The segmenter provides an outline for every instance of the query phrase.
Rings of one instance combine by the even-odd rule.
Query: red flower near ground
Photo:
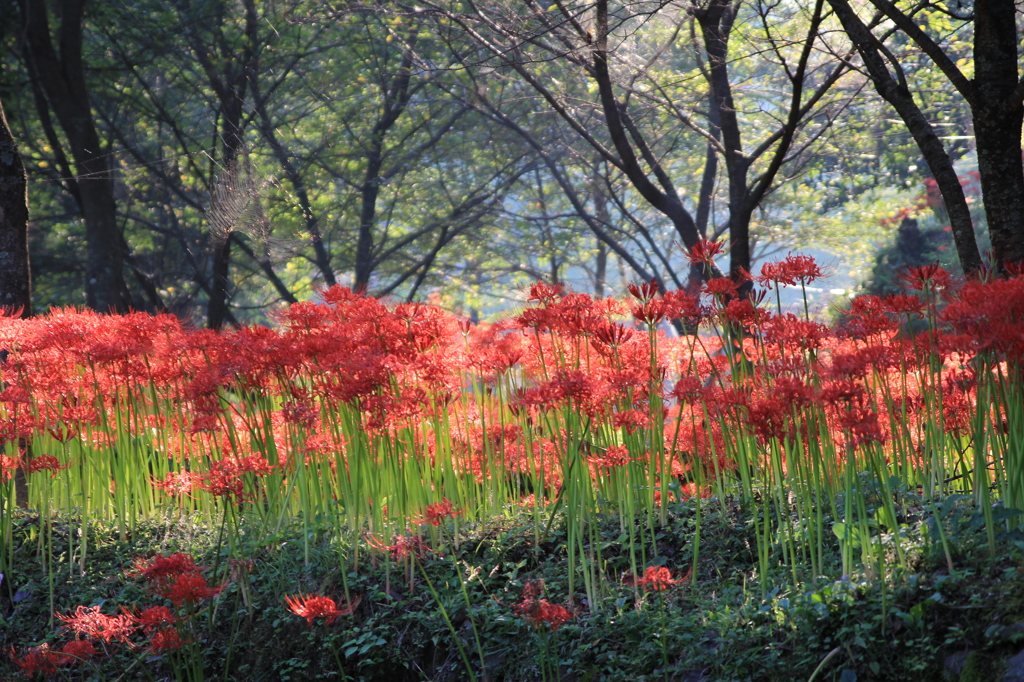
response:
[[[208,586],[206,579],[198,573],[186,573],[178,576],[173,583],[156,589],[157,594],[170,600],[175,606],[179,607],[187,603],[195,603],[202,600],[213,598],[223,590],[225,585],[213,587]]]
[[[328,597],[317,595],[300,595],[286,596],[285,600],[290,612],[306,619],[311,627],[315,618],[322,617],[326,618],[325,625],[331,625],[337,617],[349,615],[355,611],[361,601],[361,597],[356,597],[346,608],[338,609],[335,601]]]
[[[375,549],[382,551],[389,552],[395,561],[399,561],[411,556],[421,560],[425,559],[428,552],[433,551],[421,537],[413,535],[403,535],[395,536],[393,545],[385,545],[382,540],[371,534],[366,534],[366,539],[368,544]]]
[[[646,569],[643,577],[635,580],[635,584],[649,591],[665,591],[678,584],[688,583],[692,570],[680,579],[672,579],[670,570],[665,567],[659,567],[651,566]]]
[[[554,631],[563,624],[572,620],[573,616],[563,606],[550,604],[545,598],[531,602],[526,608],[519,612],[521,616],[535,627],[540,627],[543,625],[547,625]]]
[[[61,648],[62,656],[62,663],[67,663],[72,664],[80,660],[94,656],[98,653],[93,643],[89,641],[76,639],[68,642]]]
[[[34,676],[37,672],[46,675],[57,674],[57,665],[62,656],[60,652],[51,650],[47,643],[31,649],[20,658],[16,657],[12,649],[10,653],[14,662],[21,670],[23,674],[29,677]]]
[[[176,553],[166,556],[159,553],[151,559],[138,558],[134,560],[132,569],[126,573],[132,577],[141,577],[150,582],[163,580],[187,573],[198,573],[201,569],[194,563],[194,559],[189,554]]]
[[[451,502],[445,498],[440,502],[428,505],[425,512],[421,515],[415,518],[415,522],[422,525],[440,526],[445,519],[455,518],[462,513],[455,511]]]
[[[165,606],[154,606],[143,610],[138,616],[138,621],[140,625],[146,633],[153,633],[167,628],[174,625],[176,619],[172,611]]]
[[[155,655],[160,655],[170,651],[175,651],[181,649],[184,643],[175,629],[170,628],[167,628],[154,632],[151,637],[149,643],[145,650]]]
[[[130,635],[138,628],[138,622],[136,618],[128,613],[112,616],[104,614],[100,611],[100,606],[89,607],[78,606],[74,613],[65,615],[56,614],[57,618],[65,623],[60,629],[96,640],[100,640],[109,643],[113,641],[128,642]]]

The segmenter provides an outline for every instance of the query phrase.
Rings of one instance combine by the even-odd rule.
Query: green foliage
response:
[[[338,551],[347,552],[358,536],[321,537],[304,563],[300,523],[285,530],[275,541],[239,548],[254,561],[248,575],[223,573],[228,582],[197,645],[209,680],[338,679],[337,659],[350,680],[466,680],[467,672],[457,650],[462,644],[478,679],[524,681],[540,679],[546,645],[557,659],[562,679],[625,680],[693,679],[779,681],[808,678],[830,652],[839,649],[818,675],[818,681],[941,679],[946,655],[970,649],[962,679],[991,679],[1002,658],[1024,644],[1017,611],[1024,593],[1020,551],[1011,542],[994,561],[963,543],[965,525],[954,521],[947,530],[958,539],[957,570],[950,574],[918,520],[909,536],[923,549],[913,572],[889,574],[886,589],[865,575],[808,578],[801,586],[772,589],[763,601],[749,583],[752,534],[733,505],[710,500],[704,508],[701,568],[695,581],[663,593],[643,593],[622,581],[597,605],[568,597],[564,529],[557,523],[549,539],[534,549],[528,515],[520,510],[476,524],[460,524],[460,550],[442,547],[423,561],[423,574],[408,582],[399,567],[382,556],[366,555],[356,571],[339,568]],[[123,574],[136,556],[191,550],[202,566],[217,564],[215,535],[192,519],[169,516],[164,524],[141,524],[129,542],[120,540],[115,527],[93,529],[93,552],[85,575],[60,551],[54,555],[58,576],[56,611],[69,612],[79,605],[103,605],[104,610],[145,603],[138,581]],[[57,645],[66,640],[47,624],[46,575],[34,554],[37,516],[22,513],[15,522],[15,568],[5,579],[0,597],[0,648],[22,650],[45,640]],[[301,592],[340,596],[363,595],[361,608],[328,627],[318,620],[312,627],[286,609],[282,596]],[[576,618],[552,633],[530,627],[512,608],[521,598],[525,583],[541,579],[550,603],[574,604]],[[676,571],[689,563],[695,509],[687,503],[671,505],[668,524],[658,535],[659,561]],[[141,654],[113,644],[106,655],[92,661],[98,672],[67,670],[68,679],[115,678],[134,664]],[[607,515],[599,523],[599,540],[612,541],[622,532],[619,518]],[[609,541],[605,570],[612,576],[624,576],[622,557]],[[151,675],[171,674],[168,658],[141,656]],[[55,547],[72,526],[57,521]],[[832,544],[829,574],[838,569],[838,546]],[[0,675],[13,676],[10,659],[0,660]],[[953,502],[949,511],[970,517],[966,506]],[[439,605],[451,620],[458,644],[445,624]],[[478,636],[484,663],[475,654]],[[423,578],[438,590],[435,600]]]

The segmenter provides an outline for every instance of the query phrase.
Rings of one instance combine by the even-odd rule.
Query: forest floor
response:
[[[813,576],[777,562],[763,584],[758,575],[754,531],[734,502],[704,501],[697,572],[684,580],[693,563],[695,520],[693,501],[670,504],[666,524],[651,532],[647,519],[636,519],[631,529],[614,516],[603,517],[585,548],[602,566],[598,583],[589,585],[567,564],[566,539],[556,515],[550,528],[537,528],[532,517],[518,509],[480,524],[455,519],[422,530],[422,545],[409,542],[410,553],[398,560],[367,546],[363,535],[340,536],[297,523],[249,547],[244,523],[229,548],[220,531],[172,514],[162,523],[147,522],[126,533],[115,526],[92,526],[83,572],[77,526],[62,518],[41,529],[39,515],[25,510],[13,518],[11,563],[0,587],[0,679],[133,680],[555,680],[791,681],[1024,680],[1024,544],[1015,532],[1002,534],[994,558],[971,507],[964,501],[947,517],[948,555],[934,539],[926,518],[911,516],[902,531],[906,566],[888,566],[884,575],[841,575],[838,542],[827,548],[827,575]],[[105,617],[140,613],[149,606],[174,604],[145,588],[138,559],[188,552],[216,595],[185,603],[187,617],[176,620],[180,646],[162,648],[142,625],[127,634],[97,638],[96,654],[81,660],[53,654],[75,636],[58,616],[96,605]],[[299,617],[284,599],[298,594],[333,597],[340,613],[335,620]],[[664,566],[675,581],[656,591],[634,576]],[[628,530],[634,532],[634,557],[629,553]]]

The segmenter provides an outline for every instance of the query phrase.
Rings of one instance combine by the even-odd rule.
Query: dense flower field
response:
[[[390,554],[408,569],[448,538],[457,543],[457,524],[501,514],[513,504],[530,510],[538,543],[554,521],[566,524],[570,595],[579,592],[597,609],[609,580],[594,533],[598,514],[618,515],[637,586],[654,580],[655,535],[670,499],[734,496],[755,526],[761,590],[771,566],[786,566],[794,580],[822,574],[826,545],[839,539],[844,574],[858,570],[876,574],[907,561],[900,532],[905,490],[938,515],[948,495],[970,495],[985,518],[990,549],[1024,503],[1024,276],[959,283],[935,265],[906,272],[906,293],[886,298],[857,297],[833,328],[778,306],[778,287],[805,286],[822,274],[811,258],[792,256],[761,268],[751,297],[739,297],[733,280],[711,280],[696,294],[632,285],[628,300],[600,300],[542,283],[530,288],[528,307],[500,322],[476,325],[429,305],[388,303],[335,287],[280,314],[275,327],[250,326],[223,333],[187,328],[174,316],[106,315],[60,309],[33,319],[0,318],[0,348],[7,349],[0,406],[0,573],[5,572],[17,487],[44,519],[59,510],[82,524],[67,550],[84,572],[89,557],[89,523],[114,521],[126,537],[136,524],[171,509],[203,516],[234,549],[243,531],[267,537],[295,518],[311,531],[354,530],[364,533],[365,545],[337,548],[342,561],[358,566],[361,553]],[[298,615],[333,617],[348,611],[299,594],[290,601]],[[625,521],[646,516],[645,533]],[[699,559],[699,516],[691,568]],[[676,584],[666,571],[659,585]],[[671,321],[685,334],[667,333]]]

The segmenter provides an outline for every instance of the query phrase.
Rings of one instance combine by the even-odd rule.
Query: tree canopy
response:
[[[834,253],[845,270],[864,280],[876,249],[899,244],[904,219],[919,221],[951,265],[973,276],[1004,272],[1024,259],[1024,177],[1020,145],[1024,92],[1018,66],[1022,15],[1009,0],[962,4],[873,0],[553,0],[446,0],[320,3],[306,0],[142,0],[122,2],[0,0],[3,69],[0,90],[12,147],[27,171],[33,301],[23,309],[80,303],[101,311],[166,310],[210,327],[256,319],[335,284],[409,300],[439,297],[470,315],[483,314],[529,280],[571,281],[575,287],[603,295],[640,278],[680,289],[723,274],[742,284],[760,260],[778,251],[804,247]],[[685,256],[700,240],[723,241],[728,260],[695,269]],[[2,221],[0,240],[14,238],[17,221]],[[28,272],[15,278],[27,292]]]

